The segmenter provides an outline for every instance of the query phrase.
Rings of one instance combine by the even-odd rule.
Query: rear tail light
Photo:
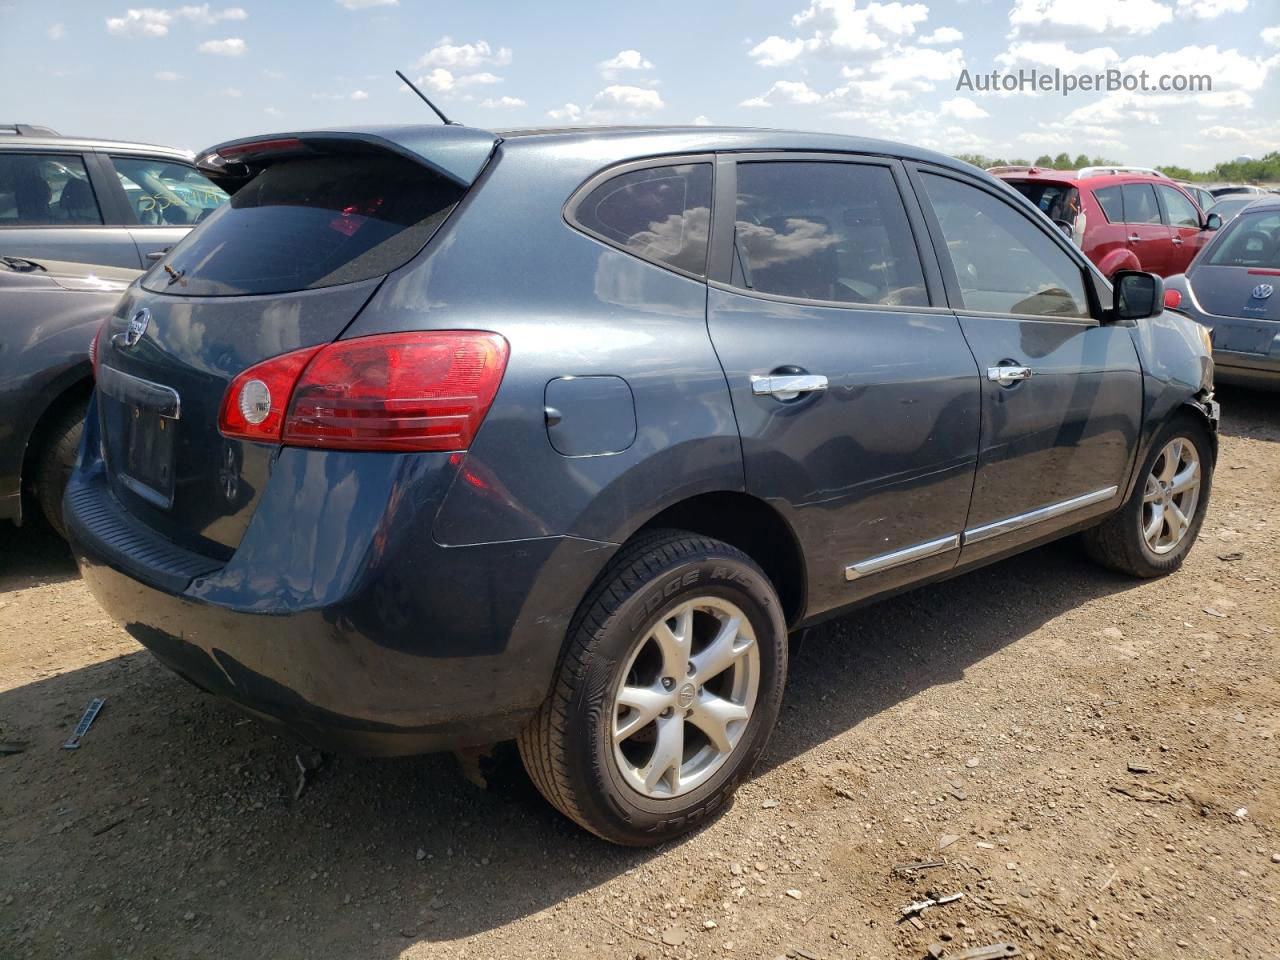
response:
[[[1181,306],[1182,299],[1182,295],[1177,289],[1166,289],[1164,293],[1164,307],[1170,309],[1175,309]]]
[[[219,419],[220,432],[229,437],[318,448],[399,451],[467,450],[489,409],[505,371],[508,354],[507,340],[496,334],[470,331],[433,331],[363,337],[281,355],[245,370],[232,381],[224,398]]]

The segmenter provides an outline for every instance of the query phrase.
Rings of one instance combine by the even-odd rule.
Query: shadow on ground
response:
[[[29,740],[28,752],[0,760],[0,859],[9,877],[39,876],[47,889],[6,878],[14,903],[0,902],[0,934],[19,947],[15,956],[120,956],[292,958],[315,955],[391,959],[416,942],[462,939],[552,907],[662,854],[609,847],[556,816],[520,775],[486,793],[468,784],[447,756],[390,761],[332,760],[296,800],[295,746],[190,687],[140,651],[0,693],[0,722],[9,737]],[[860,610],[815,630],[794,657],[782,720],[761,769],[772,769],[927,688],[960,681],[968,668],[1084,602],[1133,587],[1133,582],[1095,567],[1067,540],[955,579]],[[57,542],[0,533],[0,591],[22,586],[24,577],[65,578],[74,574]],[[1279,418],[1265,399],[1224,397],[1225,431],[1276,440]],[[59,748],[89,697],[103,695],[109,704],[77,752]]]

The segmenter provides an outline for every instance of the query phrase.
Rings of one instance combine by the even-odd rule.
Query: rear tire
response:
[[[551,694],[519,737],[520,753],[532,780],[548,801],[565,815],[607,841],[630,846],[653,846],[691,830],[720,811],[757,761],[776,722],[787,672],[787,633],[778,596],[766,576],[746,554],[722,542],[682,531],[659,531],[623,547],[582,602],[571,623]]]
[[[67,538],[62,516],[62,498],[79,449],[88,402],[78,401],[59,413],[49,426],[43,437],[43,446],[36,456],[33,482],[36,498],[46,519],[61,538]]]
[[[1196,540],[1208,508],[1214,463],[1212,444],[1206,427],[1192,416],[1180,415],[1163,428],[1157,435],[1128,500],[1120,510],[1082,535],[1084,546],[1091,559],[1108,568],[1140,578],[1151,578],[1172,572],[1181,565]]]

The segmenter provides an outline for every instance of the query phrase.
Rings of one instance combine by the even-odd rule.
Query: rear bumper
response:
[[[1215,382],[1226,384],[1275,390],[1280,388],[1280,351],[1269,355],[1252,353],[1245,353],[1215,349],[1213,354],[1215,367]]]
[[[72,545],[87,585],[102,606],[161,661],[194,684],[281,725],[317,747],[362,755],[412,755],[513,737],[546,695],[573,609],[616,545],[563,537],[446,547],[431,539],[431,522],[457,468],[446,454],[354,454],[286,449],[280,453],[264,496],[238,549],[228,562],[199,571],[142,531],[111,533],[131,520],[110,494],[100,460],[81,464],[69,484],[65,510]]]

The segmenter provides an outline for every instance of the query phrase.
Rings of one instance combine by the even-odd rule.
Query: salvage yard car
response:
[[[1109,279],[1122,270],[1142,270],[1166,276],[1183,272],[1206,241],[1221,224],[1219,218],[1205,214],[1184,188],[1159,172],[1145,168],[1118,166],[1084,168],[1078,171],[1062,171],[1028,167],[995,167],[996,173],[1057,223]]]
[[[921,149],[852,137],[728,128],[483,130],[454,125],[288,133],[223,143],[211,155],[246,184],[131,288],[97,337],[97,391],[64,512],[85,581],[108,612],[175,672],[324,748],[390,756],[517,740],[532,780],[559,811],[609,841],[643,846],[678,836],[722,809],[760,756],[777,718],[787,672],[788,633],[887,594],[963,572],[1080,530],[1097,561],[1140,578],[1176,570],[1197,538],[1211,490],[1217,417],[1207,336],[1185,316],[1162,312],[1163,281],[1147,273],[1119,272],[1115,288],[1027,201],[965,164]]]
[[[0,254],[145,270],[227,198],[227,193],[195,168],[193,155],[186,151],[148,144],[63,136],[47,128],[21,124],[0,125]]]
[[[78,448],[85,413],[93,387],[92,373],[86,348],[123,293],[141,271],[0,255],[0,410],[5,411],[0,421],[0,518],[22,523],[26,506],[35,505],[58,532],[62,533],[62,494]]]
[[[1169,278],[1168,294],[1174,306],[1211,330],[1215,368],[1221,382],[1274,390],[1280,389],[1280,296],[1275,295],[1280,284],[1280,197],[1263,195],[1251,200],[1191,265],[1186,274]]]

